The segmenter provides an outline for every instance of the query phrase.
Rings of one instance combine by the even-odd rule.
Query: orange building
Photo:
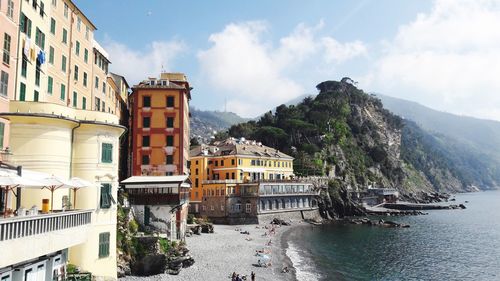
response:
[[[150,78],[133,87],[133,91],[130,97],[131,119],[131,147],[132,155],[131,176],[161,176],[184,175],[189,173],[187,166],[189,158],[189,113],[190,87],[185,75],[181,73],[162,73],[159,79],[155,78]]]

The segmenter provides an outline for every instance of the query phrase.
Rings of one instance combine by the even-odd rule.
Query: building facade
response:
[[[132,93],[129,97],[131,127],[130,140],[132,156],[131,163],[131,177],[122,182],[129,196],[130,203],[137,220],[146,227],[166,234],[169,239],[184,239],[188,212],[190,182],[188,174],[189,146],[189,102],[191,89],[185,75],[178,73],[162,73],[159,79],[151,78],[138,84],[132,88]]]
[[[17,54],[18,38],[18,29],[20,5],[20,0],[0,0],[0,29],[1,47],[0,51],[2,63],[0,63],[0,111],[8,111],[9,100],[13,99],[15,91],[15,81],[17,70],[17,64],[18,58]],[[5,150],[9,145],[9,121],[0,117],[0,150]]]
[[[13,191],[8,202],[0,202],[7,206],[9,218],[0,219],[0,228],[5,236],[0,238],[0,248],[13,254],[1,255],[0,274],[6,280],[25,280],[26,276],[36,275],[38,280],[53,279],[54,268],[62,272],[68,262],[74,264],[83,270],[91,272],[97,280],[116,279],[116,221],[120,138],[126,129],[120,119],[122,110],[127,108],[118,105],[116,91],[108,79],[109,55],[94,39],[95,26],[71,0],[32,0],[20,1],[0,0],[0,34],[12,33],[11,26],[18,25],[9,48],[3,47],[2,56],[7,48],[12,62],[2,64],[1,71],[6,72],[7,67],[16,74],[8,76],[5,95],[0,93],[0,123],[10,123],[10,135],[2,143],[9,146],[9,163],[27,170],[47,173],[66,179],[78,177],[92,183],[91,187],[78,190],[78,199],[72,205],[74,193],[62,188],[55,191],[53,203],[55,212],[48,214],[33,214],[29,217],[11,216],[13,211],[19,208],[42,210],[42,199],[51,198],[47,190],[27,189],[17,193],[17,200],[13,200]],[[4,17],[13,22],[4,24]]]
[[[268,147],[256,141],[230,138],[224,141],[217,142],[212,145],[203,145],[192,149],[190,153],[191,161],[191,180],[193,184],[192,190],[190,196],[190,211],[195,214],[200,212],[201,203],[204,198],[215,196],[222,196],[239,193],[239,189],[242,183],[255,182],[266,180],[285,180],[293,178],[293,157],[285,154],[273,148]]]
[[[131,127],[132,175],[137,176],[163,176],[188,174],[187,164],[189,159],[189,113],[190,87],[185,75],[176,73],[162,73],[159,79],[153,78],[142,82],[132,88],[132,93],[130,97],[131,119]]]

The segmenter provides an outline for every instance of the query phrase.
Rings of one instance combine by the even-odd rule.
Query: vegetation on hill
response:
[[[190,110],[191,116],[190,120],[191,134],[191,138],[195,138],[201,142],[209,142],[212,136],[218,131],[225,130],[232,125],[243,122],[246,122],[248,119],[243,118],[232,112],[212,111],[207,111],[199,110],[191,106]]]
[[[477,169],[470,173],[465,173],[472,160],[478,160],[469,154],[453,155],[452,151],[461,147],[451,145],[445,137],[438,138],[431,136],[414,124],[408,122],[386,110],[379,99],[358,89],[348,77],[339,81],[325,81],[316,86],[320,93],[315,97],[307,97],[301,102],[295,105],[279,105],[274,112],[265,113],[258,121],[250,121],[231,126],[226,132],[219,133],[215,138],[224,138],[228,136],[255,139],[295,157],[294,166],[295,173],[299,176],[318,175],[331,175],[335,180],[330,184],[334,188],[353,188],[363,189],[371,185],[397,188],[406,194],[422,191],[464,191],[477,182],[473,180],[476,176],[486,178],[484,173],[480,174],[481,161],[477,162]]]

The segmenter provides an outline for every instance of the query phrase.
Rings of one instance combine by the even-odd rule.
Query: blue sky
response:
[[[315,84],[325,80],[338,80],[347,75],[360,83],[359,87],[368,92],[377,92],[418,102],[433,108],[454,113],[500,120],[500,83],[494,74],[485,75],[485,70],[500,73],[500,12],[498,0],[432,0],[287,1],[202,1],[124,0],[88,1],[76,0],[77,4],[99,29],[94,36],[110,53],[112,63],[111,70],[122,74],[133,84],[149,76],[157,76],[162,67],[168,71],[186,73],[193,87],[191,104],[200,109],[223,110],[226,99],[228,109],[246,117],[254,117],[280,104],[302,95],[316,93]]]

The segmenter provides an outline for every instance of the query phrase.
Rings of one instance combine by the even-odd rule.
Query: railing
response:
[[[227,180],[205,180],[204,179],[203,184],[234,184],[241,183],[245,182],[243,180],[229,179]]]
[[[289,196],[308,195],[319,195],[319,192],[315,191],[302,192],[296,191],[298,192],[288,192],[278,193],[280,192],[274,193],[260,193],[257,195],[262,196]]]
[[[91,218],[92,210],[82,210],[80,211],[69,211],[65,212],[39,215],[33,216],[8,218],[0,220],[0,241],[11,240],[60,230],[85,225],[91,223]]]

